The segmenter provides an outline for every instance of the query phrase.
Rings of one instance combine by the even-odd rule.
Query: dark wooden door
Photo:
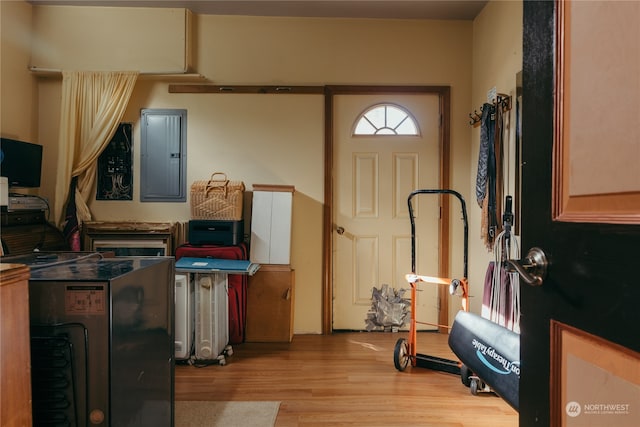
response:
[[[531,247],[540,247],[551,262],[542,286],[522,285],[520,411],[520,426],[640,425],[640,240],[639,177],[640,160],[638,84],[639,33],[619,34],[630,29],[606,23],[630,16],[638,19],[637,2],[612,2],[627,9],[597,9],[569,10],[566,3],[524,1],[523,72],[523,148],[521,222],[523,256]],[[613,59],[580,57],[581,47],[574,44],[591,43],[592,53],[614,54],[607,49],[624,52]],[[616,106],[593,95],[618,93]],[[635,120],[621,122],[611,115],[612,109],[615,114],[631,113]],[[606,34],[618,36],[608,46],[597,46]],[[620,76],[610,76],[621,71],[637,80],[620,81]],[[609,2],[575,2],[594,8]],[[588,142],[589,135],[603,133],[609,136]],[[588,88],[578,85],[586,75],[592,87]],[[593,106],[591,114],[575,114],[578,110]],[[577,39],[579,34],[587,34],[593,41]],[[630,173],[625,178],[616,180],[619,172]],[[628,132],[635,136],[619,144]],[[592,170],[579,171],[590,163],[594,165]],[[589,181],[585,176],[594,181],[581,187],[580,180]],[[606,190],[589,190],[602,184]],[[592,95],[591,105],[582,102]],[[604,15],[613,10],[615,19]],[[602,173],[600,167],[609,167],[609,172]],[[620,191],[610,189],[619,183]],[[620,126],[628,126],[628,131],[621,131]]]

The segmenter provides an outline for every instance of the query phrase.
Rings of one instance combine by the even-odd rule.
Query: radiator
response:
[[[175,275],[175,356],[176,360],[188,360],[191,356],[192,352],[194,328],[194,289],[188,273]]]
[[[228,294],[226,274],[216,273],[193,273],[195,292],[195,360],[224,360],[223,353],[229,341],[228,322]]]

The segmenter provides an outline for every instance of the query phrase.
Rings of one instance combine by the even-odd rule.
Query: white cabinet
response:
[[[253,191],[250,256],[252,262],[260,264],[290,264],[291,238],[293,186],[265,185],[254,184]]]

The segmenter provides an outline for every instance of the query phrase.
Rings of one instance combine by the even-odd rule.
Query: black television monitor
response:
[[[41,145],[5,138],[0,138],[0,176],[7,177],[8,181],[9,187],[15,187],[36,188],[40,186],[41,180],[41,175],[43,148]]]

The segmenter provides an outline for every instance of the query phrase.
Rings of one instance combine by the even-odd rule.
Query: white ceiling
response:
[[[328,0],[323,1],[309,0],[294,0],[282,1],[260,0],[247,1],[243,0],[196,0],[192,1],[168,0],[29,0],[33,4],[91,6],[148,7],[173,7],[186,8],[197,14],[237,15],[258,16],[324,17],[366,18],[409,19],[473,20],[489,0]]]

